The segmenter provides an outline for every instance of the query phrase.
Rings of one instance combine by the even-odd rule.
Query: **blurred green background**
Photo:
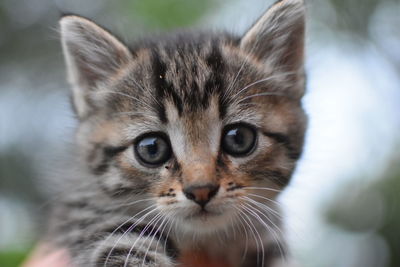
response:
[[[288,232],[295,256],[303,267],[400,267],[400,30],[400,0],[307,0],[309,14],[307,44],[308,93],[303,101],[311,118],[305,153],[291,185],[282,197],[288,219]],[[128,1],[84,0],[0,0],[0,267],[18,266],[41,234],[51,189],[45,179],[58,179],[48,158],[59,158],[71,139],[75,122],[68,103],[68,86],[65,81],[63,60],[58,39],[57,21],[61,13],[75,13],[89,17],[131,41],[141,36],[188,27],[228,30],[240,34],[273,2],[266,0],[135,0]]]

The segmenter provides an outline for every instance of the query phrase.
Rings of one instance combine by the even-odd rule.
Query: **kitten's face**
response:
[[[298,26],[300,16],[283,28],[282,36],[292,42],[288,50],[266,32],[266,27],[277,19],[267,12],[243,38],[237,39],[229,36],[189,35],[180,35],[173,39],[139,45],[131,53],[116,39],[93,23],[79,17],[67,17],[61,21],[65,37],[63,42],[75,94],[74,103],[81,122],[78,134],[78,141],[85,155],[88,166],[103,191],[114,198],[130,200],[139,196],[146,198],[162,213],[188,231],[210,232],[240,221],[241,213],[256,201],[268,203],[265,199],[272,199],[288,182],[302,149],[305,126],[305,117],[299,101],[303,93],[302,46],[302,36],[303,26]],[[100,53],[95,55],[88,46],[95,42]],[[297,1],[287,1],[293,10],[301,8],[291,3]],[[261,41],[270,43],[261,47]]]

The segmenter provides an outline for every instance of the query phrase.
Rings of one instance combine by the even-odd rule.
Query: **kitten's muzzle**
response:
[[[219,185],[212,184],[210,183],[211,184],[201,185],[192,185],[187,187],[183,189],[183,192],[188,199],[193,201],[200,205],[203,209],[207,203],[216,195],[219,189]]]

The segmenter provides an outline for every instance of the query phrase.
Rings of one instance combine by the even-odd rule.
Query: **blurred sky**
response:
[[[350,233],[326,223],[325,212],[338,203],[337,194],[346,192],[345,196],[350,198],[375,180],[383,178],[394,149],[399,146],[400,112],[400,31],[400,0],[366,1],[347,1],[343,0],[311,1],[307,3],[309,10],[307,50],[308,91],[303,101],[310,119],[305,152],[292,183],[282,198],[289,219],[288,228],[295,253],[307,267],[387,266],[391,258],[386,241],[377,233],[384,208],[379,195],[370,194],[365,201],[370,204],[369,209],[360,215],[371,221],[371,227],[358,233]],[[34,181],[53,166],[47,166],[45,159],[60,154],[71,138],[75,122],[68,103],[68,87],[65,81],[63,59],[58,41],[57,18],[60,12],[71,12],[87,16],[116,31],[128,41],[136,37],[187,25],[199,28],[225,29],[241,34],[273,1],[249,0],[167,1],[157,0],[146,1],[64,0],[0,0],[0,232],[0,250],[24,249],[35,240],[39,223],[46,198],[37,193],[46,191],[46,185]],[[168,18],[169,11],[176,19]],[[337,251],[341,251],[342,257],[337,257]],[[316,249],[319,256],[314,258]]]

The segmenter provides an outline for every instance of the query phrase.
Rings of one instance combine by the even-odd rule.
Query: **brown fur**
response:
[[[73,100],[80,122],[77,133],[77,148],[76,165],[79,171],[71,185],[77,186],[56,207],[49,238],[58,246],[66,246],[71,252],[76,266],[122,265],[154,267],[187,266],[222,266],[226,267],[269,266],[287,254],[275,198],[288,184],[302,150],[306,120],[301,104],[301,97],[304,93],[304,73],[303,64],[304,6],[301,0],[283,0],[268,11],[241,38],[228,34],[180,33],[159,39],[146,39],[129,48],[108,32],[87,19],[69,15],[61,20],[62,41],[73,91]],[[148,136],[162,141],[170,149],[169,157],[156,166],[144,161],[137,152],[138,144]],[[225,135],[231,126],[249,130],[253,139],[251,150],[239,155],[229,152],[224,145]]]

